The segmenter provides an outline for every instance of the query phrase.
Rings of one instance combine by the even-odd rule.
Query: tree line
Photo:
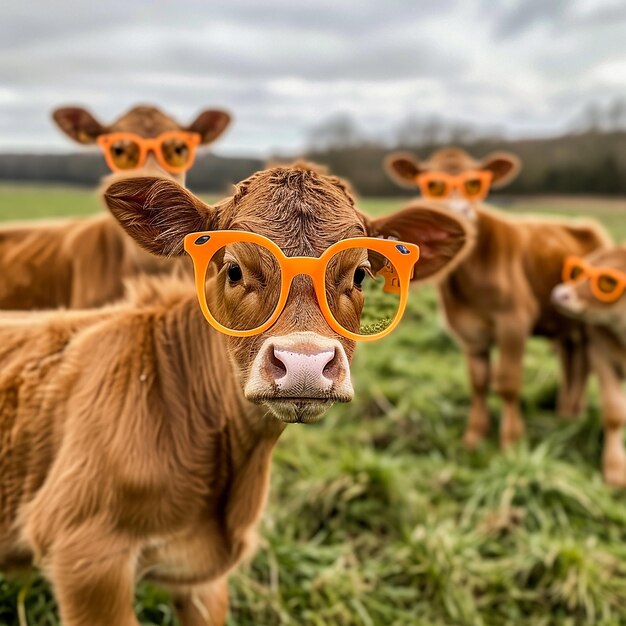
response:
[[[392,147],[373,142],[358,143],[346,146],[332,146],[322,150],[311,150],[306,157],[329,166],[331,171],[350,180],[356,189],[364,195],[387,196],[407,193],[390,180],[383,170],[382,162],[386,154],[396,150],[406,150],[425,160],[432,152],[447,145],[460,145],[476,158],[482,158],[492,151],[503,150],[512,152],[520,157],[522,164],[522,171],[516,180],[505,189],[506,193],[518,195],[529,194],[575,194],[626,195],[626,130],[608,131],[590,130],[585,132],[550,138],[507,140],[486,137],[463,141],[450,141],[416,145],[401,143]]]
[[[478,159],[495,150],[509,150],[520,157],[523,165],[522,173],[505,191],[512,194],[586,194],[619,195],[626,194],[626,130],[619,128],[608,129],[598,126],[556,137],[512,140],[503,139],[492,129],[482,130],[456,128],[408,126],[394,140],[359,137],[348,124],[335,120],[315,133],[316,139],[302,157],[327,165],[332,172],[348,179],[360,194],[372,196],[389,196],[410,193],[400,188],[387,177],[381,165],[386,154],[396,150],[406,150],[424,159],[435,150],[450,144],[460,145]],[[96,153],[75,153],[71,154],[0,154],[0,180],[52,182],[93,186],[108,172],[101,155]],[[211,154],[200,154],[187,179],[190,187],[198,191],[223,192],[233,184],[265,166],[265,161],[253,158],[222,157]],[[293,157],[284,155],[278,158],[283,162]]]

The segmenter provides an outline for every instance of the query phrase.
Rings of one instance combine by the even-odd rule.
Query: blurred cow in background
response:
[[[0,226],[0,309],[86,308],[99,306],[123,296],[124,280],[139,273],[158,274],[171,272],[175,262],[168,259],[159,259],[143,251],[127,236],[116,221],[106,212],[92,217],[15,223]],[[153,106],[136,106],[109,125],[102,124],[83,108],[73,107],[58,108],[53,114],[54,120],[67,135],[81,144],[94,145],[99,142],[108,164],[115,169],[127,171],[137,168],[159,175],[167,175],[184,184],[186,170],[192,165],[196,145],[207,145],[221,135],[230,123],[230,114],[219,110],[204,110],[189,126],[183,126]],[[148,150],[142,140],[154,140],[153,148]]]
[[[555,287],[552,293],[552,299],[558,309],[567,315],[589,324],[589,351],[592,369],[598,378],[601,393],[604,429],[603,472],[605,480],[613,485],[626,486],[626,452],[624,448],[623,436],[626,423],[626,393],[623,384],[626,379],[626,245],[594,252],[583,259],[572,257],[566,261],[563,277],[566,282]]]
[[[523,433],[524,427],[519,405],[523,374],[523,358],[527,339],[535,334],[553,339],[560,355],[562,378],[557,410],[563,416],[576,416],[582,409],[589,370],[585,324],[562,315],[550,300],[552,289],[559,283],[565,257],[574,254],[583,255],[611,244],[610,238],[600,224],[592,220],[552,220],[536,218],[514,218],[486,207],[482,202],[491,188],[504,186],[514,178],[520,168],[519,159],[510,153],[495,153],[478,162],[458,147],[437,151],[423,164],[408,153],[393,153],[386,160],[387,171],[393,179],[405,186],[419,187],[423,194],[474,222],[478,234],[473,249],[458,266],[439,283],[440,297],[450,329],[465,354],[472,390],[472,402],[464,443],[472,449],[486,436],[489,426],[487,396],[491,383],[504,402],[499,439],[503,448],[517,441]],[[491,350],[498,347],[498,360],[492,373]]]

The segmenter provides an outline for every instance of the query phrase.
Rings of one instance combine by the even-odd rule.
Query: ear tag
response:
[[[400,284],[398,274],[392,265],[387,262],[383,268],[376,274],[384,278],[383,292],[391,294],[400,294],[401,292]]]

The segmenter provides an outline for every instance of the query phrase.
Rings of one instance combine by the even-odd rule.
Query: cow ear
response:
[[[419,245],[420,257],[414,269],[413,281],[421,281],[434,278],[441,278],[455,267],[469,252],[475,239],[475,227],[467,220],[444,209],[421,204],[416,204],[389,215],[374,219],[366,217],[366,227],[370,236],[398,239]]]
[[[414,188],[417,186],[417,176],[421,173],[419,163],[409,152],[399,152],[390,154],[386,157],[384,162],[386,171],[392,180],[403,186]]]
[[[52,115],[53,119],[62,131],[75,141],[82,144],[91,144],[95,143],[99,135],[108,132],[108,128],[103,125],[89,112],[85,109],[80,107],[64,107],[54,110]]]
[[[481,169],[491,172],[493,176],[491,186],[494,188],[499,188],[508,185],[519,173],[521,169],[521,161],[517,156],[511,153],[503,152],[491,153],[483,159]]]
[[[229,113],[221,110],[205,110],[199,114],[195,120],[188,126],[186,130],[200,134],[202,144],[207,144],[212,142],[220,136],[224,132],[231,122],[231,117]]]
[[[101,194],[108,208],[124,229],[140,246],[154,254],[162,256],[177,256],[183,253],[183,240],[188,233],[213,229],[216,221],[217,210],[205,204],[173,180],[164,178],[139,176],[140,177],[111,177],[106,181]]]

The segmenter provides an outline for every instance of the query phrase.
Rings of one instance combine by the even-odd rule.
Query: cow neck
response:
[[[497,238],[494,232],[501,221],[495,214],[487,210],[477,207],[475,220],[476,238],[469,253],[448,276],[447,279],[452,280],[456,282],[466,280],[471,284],[475,281],[477,269],[483,270],[491,258],[495,260],[495,247],[497,244]]]
[[[269,415],[264,407],[250,403],[244,398],[242,388],[234,368],[228,356],[226,337],[209,326],[202,314],[194,294],[166,311],[161,321],[161,327],[157,332],[163,335],[160,339],[165,347],[160,353],[157,347],[158,370],[161,377],[170,379],[160,381],[161,386],[178,390],[173,394],[172,414],[176,414],[175,419],[189,419],[198,421],[197,427],[201,432],[203,425],[210,436],[218,427],[229,442],[229,462],[234,471],[246,464],[258,446],[266,450],[269,463],[269,454],[285,427],[284,423]]]

